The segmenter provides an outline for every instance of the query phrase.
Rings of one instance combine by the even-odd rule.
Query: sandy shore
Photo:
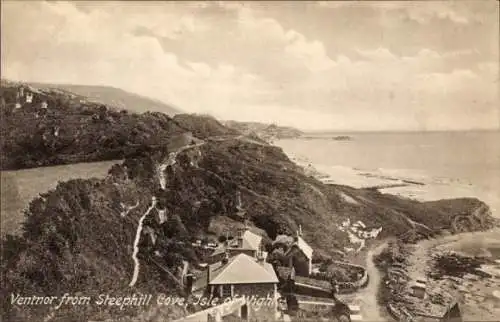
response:
[[[351,186],[357,188],[377,188],[380,192],[392,194],[421,201],[430,201],[444,199],[467,197],[475,197],[487,203],[491,208],[493,215],[500,217],[500,197],[497,191],[486,191],[465,181],[456,178],[432,177],[416,170],[398,169],[359,169],[342,166],[318,164],[313,164],[304,156],[295,155],[285,150],[290,159],[304,168],[307,174],[315,177],[324,183],[329,184],[335,184]]]

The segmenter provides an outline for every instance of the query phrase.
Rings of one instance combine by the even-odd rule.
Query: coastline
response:
[[[292,161],[303,168],[307,175],[312,176],[324,183],[350,186],[356,188],[377,189],[381,192],[421,201],[431,201],[464,197],[475,197],[488,204],[494,217],[500,218],[500,198],[492,191],[487,191],[471,184],[455,178],[432,177],[418,171],[394,169],[374,169],[366,170],[334,165],[314,164],[305,156],[292,153],[281,146],[275,142]],[[427,263],[433,255],[454,252],[462,254],[469,257],[484,256],[500,263],[500,228],[495,228],[487,231],[463,233],[420,241],[414,249],[420,249],[412,254],[412,264],[407,268],[414,272],[421,270],[421,263]],[[494,267],[490,265],[483,265],[482,269],[491,273],[492,277],[478,279],[468,276],[458,279],[455,285],[451,285],[449,291],[459,290],[463,297],[461,308],[464,321],[497,321],[500,314],[500,264]]]
[[[422,171],[411,169],[390,169],[386,168],[368,169],[361,169],[338,165],[330,165],[314,163],[309,160],[306,155],[300,155],[287,150],[277,141],[273,143],[284,150],[282,151],[295,163],[303,168],[307,175],[312,176],[326,184],[333,184],[349,186],[360,189],[376,189],[383,193],[386,193],[423,202],[467,197],[475,197],[485,202],[489,206],[494,217],[500,218],[500,198],[495,191],[489,191],[458,178],[434,177],[428,175]]]

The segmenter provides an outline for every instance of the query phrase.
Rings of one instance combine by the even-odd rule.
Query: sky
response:
[[[190,113],[207,113],[219,118],[246,121],[273,122],[309,130],[370,131],[497,129],[500,125],[499,98],[499,2],[494,0],[445,2],[433,1],[295,2],[83,2],[2,1],[2,29],[1,57],[2,77],[12,80],[93,85],[109,85],[164,101]]]

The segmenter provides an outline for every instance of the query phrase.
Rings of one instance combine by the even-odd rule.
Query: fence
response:
[[[332,261],[332,264],[336,265],[343,268],[359,270],[363,274],[360,278],[354,281],[350,282],[345,282],[337,283],[339,288],[338,293],[341,294],[347,294],[352,293],[356,291],[360,288],[364,287],[368,284],[369,278],[365,267],[341,261]],[[332,276],[328,273],[318,273],[320,274],[311,275],[310,278],[322,280],[331,280]]]

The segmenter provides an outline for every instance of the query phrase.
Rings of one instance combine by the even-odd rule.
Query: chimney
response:
[[[188,273],[185,277],[186,280],[184,286],[185,284],[185,290],[187,294],[187,295],[191,295],[192,291],[193,281],[193,275],[192,273]]]
[[[227,251],[226,251],[224,256],[221,262],[222,262],[223,265],[227,264],[229,259],[229,255]]]
[[[224,244],[226,248],[229,247],[229,232],[227,231],[225,231],[225,239]]]
[[[297,230],[295,235],[294,238],[293,237],[295,243],[297,243],[300,236],[300,234],[299,230]]]
[[[299,225],[298,236],[302,236],[302,229],[300,223]]]
[[[259,264],[263,264],[265,262],[265,258],[262,250],[260,248],[258,251],[257,249],[257,253],[256,255],[257,261]]]

